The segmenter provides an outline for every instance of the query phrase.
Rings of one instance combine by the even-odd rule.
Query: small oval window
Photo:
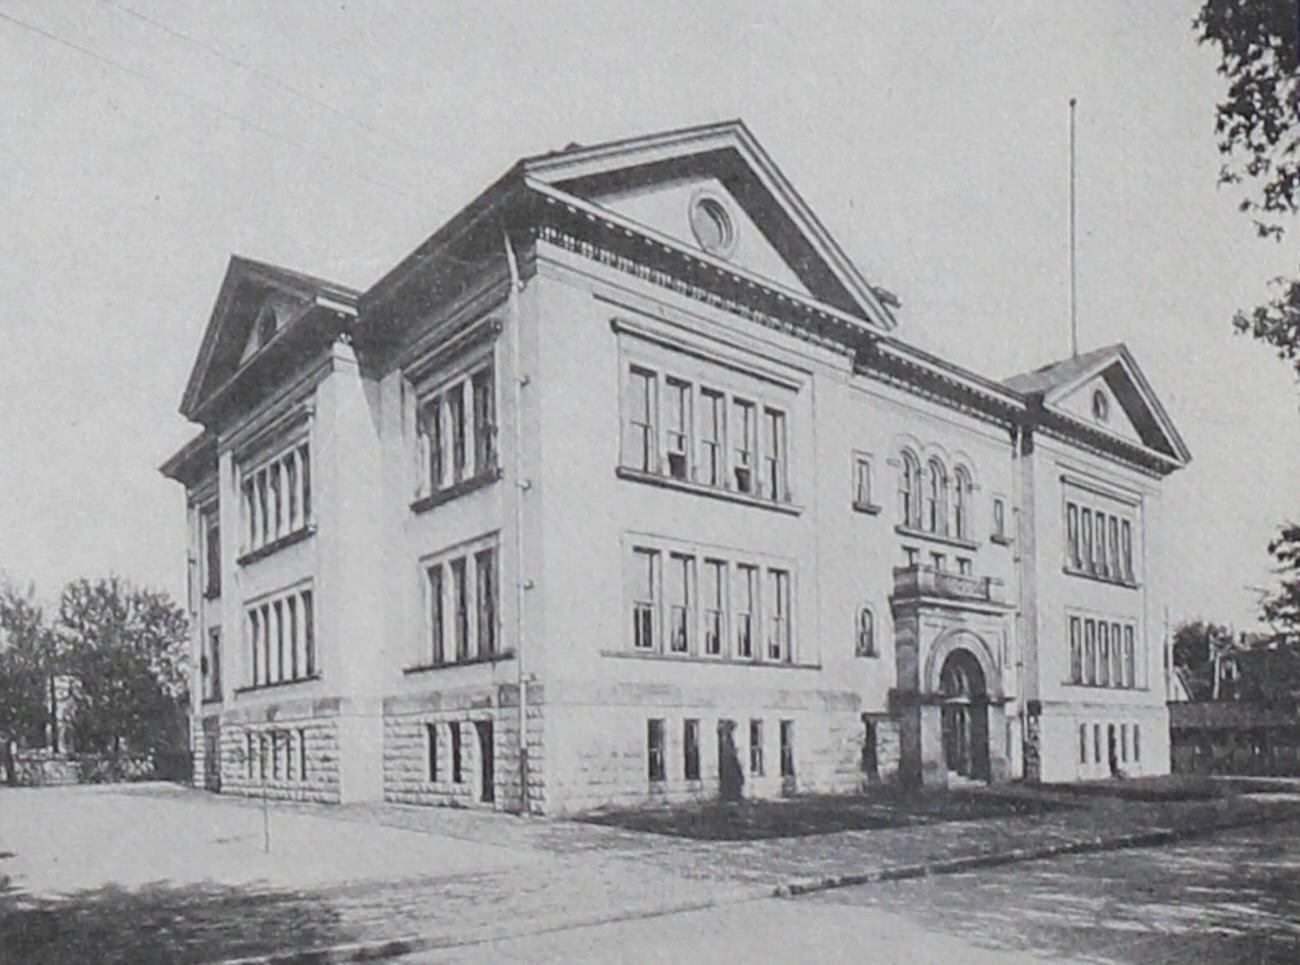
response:
[[[713,254],[725,257],[730,254],[734,247],[736,239],[736,232],[731,216],[721,201],[711,196],[702,196],[693,200],[690,211],[690,222],[692,230],[698,242],[703,249]]]
[[[1104,422],[1108,420],[1109,412],[1109,403],[1105,394],[1099,389],[1094,391],[1092,398],[1092,411],[1095,418],[1099,421]]]

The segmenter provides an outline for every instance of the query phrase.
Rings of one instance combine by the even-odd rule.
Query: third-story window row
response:
[[[787,411],[753,397],[747,397],[675,377],[635,364],[627,372],[622,453],[622,466],[633,470],[779,502],[789,502]]]
[[[1091,686],[1126,688],[1140,687],[1144,656],[1142,643],[1134,623],[1087,616],[1071,615],[1069,619],[1070,683]]]
[[[639,545],[630,551],[631,585],[630,646],[636,652],[783,663],[794,662],[791,570],[754,562]]]
[[[246,612],[246,627],[249,657],[250,686],[258,687],[309,679],[317,676],[313,603],[312,589],[298,589],[250,607]]]
[[[302,442],[254,470],[243,472],[241,488],[242,539],[244,552],[252,552],[306,528],[312,521],[311,463],[308,444]]]
[[[899,523],[906,528],[969,541],[972,536],[973,481],[968,469],[960,464],[951,470],[938,458],[932,458],[924,464],[911,450],[902,450],[899,461]]]
[[[491,659],[499,654],[499,593],[498,552],[495,545],[486,545],[455,556],[445,557],[427,565],[425,571],[427,614],[428,649],[422,664],[434,666]]]
[[[1117,582],[1135,583],[1133,561],[1133,524],[1131,520],[1103,510],[1068,500],[1066,507],[1067,554],[1065,567],[1072,572],[1082,573]]]
[[[492,365],[486,365],[444,387],[421,402],[418,415],[418,435],[421,472],[418,496],[429,496],[470,480],[489,475],[497,468],[496,445],[496,407]]]

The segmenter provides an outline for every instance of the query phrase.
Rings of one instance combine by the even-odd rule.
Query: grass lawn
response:
[[[1137,801],[1166,802],[1208,800],[1241,793],[1265,793],[1292,790],[1292,786],[1284,782],[1235,782],[1203,775],[1183,774],[1050,785],[1044,785],[1053,792],[1079,796],[1108,797]]]
[[[590,823],[701,840],[739,841],[812,835],[849,830],[869,830],[988,818],[1017,816],[1071,808],[1071,804],[1027,796],[1000,794],[983,789],[943,791],[909,791],[892,787],[879,787],[854,795],[806,795],[777,800],[753,800],[732,804],[710,801],[663,807],[593,811],[577,819]]]

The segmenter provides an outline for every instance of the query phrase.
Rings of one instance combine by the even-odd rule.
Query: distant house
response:
[[[740,793],[756,796],[856,789],[863,781],[1068,780],[1169,771],[1168,722],[1158,621],[1165,579],[1156,569],[1162,482],[1191,456],[1129,349],[1114,344],[998,382],[917,348],[898,333],[897,300],[869,283],[745,126],[729,122],[523,158],[365,292],[241,257],[230,261],[180,407],[203,431],[162,467],[186,487],[192,569],[197,777],[224,791],[337,801],[370,799],[548,811]]]

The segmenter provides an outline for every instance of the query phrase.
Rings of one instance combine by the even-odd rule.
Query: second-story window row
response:
[[[246,553],[253,552],[306,528],[313,520],[310,446],[304,441],[253,470],[243,473],[241,488],[241,509],[243,524],[243,548]]]
[[[951,472],[941,459],[931,458],[923,467],[919,458],[909,450],[902,450],[899,467],[899,523],[906,528],[964,540],[972,539],[973,484],[970,472],[959,464]]]
[[[279,595],[248,608],[246,612],[247,639],[249,647],[249,683],[252,688],[315,678],[317,674],[315,627],[312,589],[306,588]]]
[[[1066,570],[1116,582],[1135,583],[1134,558],[1134,526],[1132,520],[1090,505],[1068,500],[1066,506]]]
[[[499,587],[499,552],[493,543],[455,555],[446,556],[425,565],[425,578],[428,648],[420,666],[436,666],[492,659],[500,654]]]
[[[788,421],[786,409],[744,394],[731,392],[672,376],[645,366],[631,364],[626,374],[621,465],[633,470],[779,502],[790,502]]]
[[[421,401],[418,412],[417,431],[419,446],[420,477],[417,496],[429,496],[476,478],[488,475],[497,468],[495,384],[490,363],[452,382]]]
[[[1071,615],[1068,622],[1070,663],[1069,682],[1078,685],[1118,688],[1133,688],[1141,685],[1145,658],[1143,644],[1137,634],[1136,624],[1128,621],[1112,620],[1096,617]]]

